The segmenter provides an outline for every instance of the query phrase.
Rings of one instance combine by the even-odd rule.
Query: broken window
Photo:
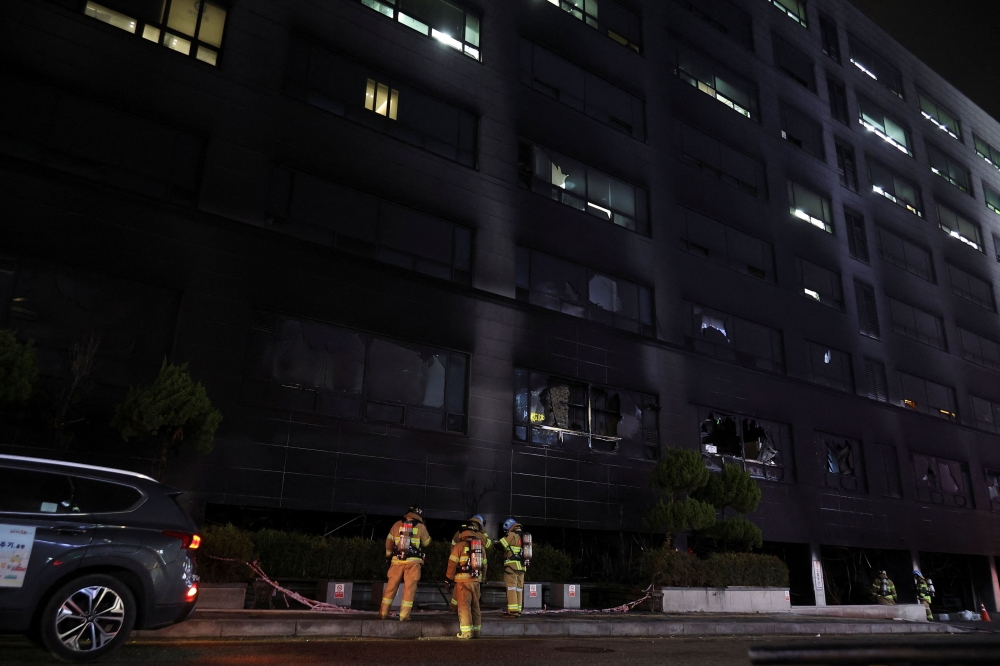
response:
[[[960,123],[956,116],[944,108],[928,95],[922,91],[918,91],[918,98],[921,114],[930,121],[937,127],[945,132],[954,139],[961,140],[962,133]]]
[[[658,434],[655,396],[581,382],[518,368],[515,372],[515,395],[514,438],[518,441],[542,446],[618,454],[631,459],[652,460],[658,458]]]
[[[810,365],[809,381],[824,386],[837,390],[848,392],[854,392],[852,361],[850,354],[827,346],[807,341]]]
[[[891,323],[891,330],[944,351],[947,351],[947,346],[943,318],[916,307],[893,298],[888,298]]]
[[[677,123],[680,136],[681,151],[686,161],[702,171],[755,197],[764,192],[766,180],[763,165],[751,157],[684,123]]]
[[[869,173],[874,192],[911,212],[919,217],[923,217],[923,204],[920,189],[914,182],[896,173],[876,160],[869,159]]]
[[[830,199],[794,181],[787,180],[787,190],[790,212],[793,216],[829,233],[833,234],[833,220]]]
[[[707,468],[720,471],[725,464],[736,464],[756,478],[777,481],[785,480],[790,476],[785,473],[786,462],[784,453],[790,444],[790,430],[788,426],[747,416],[743,416],[699,407],[700,423],[700,446]]]
[[[865,477],[862,467],[862,461],[861,442],[855,439],[823,434],[818,439],[824,472],[824,485],[828,488],[851,491],[866,491]]]
[[[728,0],[674,0],[680,5],[700,19],[706,22],[725,35],[750,51],[754,51],[752,20],[748,14]]]
[[[688,209],[684,208],[685,222],[682,233],[682,245],[685,250],[742,273],[771,283],[775,283],[773,249],[770,244]]]
[[[947,264],[950,280],[951,292],[992,312],[997,312],[993,291],[991,284],[949,263]]]
[[[522,141],[519,158],[522,182],[532,190],[554,200],[620,226],[648,236],[649,230],[647,206],[648,194],[645,190],[546,148]]]
[[[523,38],[520,44],[520,78],[521,82],[599,121],[640,141],[645,141],[645,101],[578,66]]]
[[[810,299],[841,311],[844,303],[841,278],[840,274],[798,257],[797,262],[804,296]]]
[[[416,429],[463,433],[466,429],[467,355],[379,337],[346,328],[309,320],[258,312],[251,333],[251,341],[244,378],[244,401],[256,405],[346,419],[362,419],[408,426]]]
[[[971,175],[967,168],[957,160],[928,142],[926,145],[931,171],[944,179],[963,192],[972,195]]]
[[[918,411],[941,418],[953,421],[957,420],[957,402],[954,388],[903,372],[899,372],[901,384],[904,407]]]
[[[1000,404],[987,399],[978,397],[970,394],[970,400],[975,427],[984,430],[995,433],[1000,432]]]
[[[912,157],[913,155],[911,134],[908,129],[894,119],[888,116],[875,104],[859,94],[858,99],[859,121],[862,126],[902,152]]]
[[[699,305],[687,303],[690,314],[689,325],[686,341],[690,349],[731,362],[765,371],[783,373],[785,369],[782,338],[780,331]]]
[[[639,53],[641,42],[641,21],[639,16],[612,0],[548,0],[549,3],[561,8],[567,13],[610,37],[615,41]]]
[[[954,238],[979,251],[983,252],[982,234],[979,226],[954,210],[939,203],[938,202],[939,227]]]
[[[974,508],[970,490],[971,486],[967,464],[922,454],[913,454],[912,459],[916,478],[918,499],[921,501],[959,507]]]
[[[361,0],[361,4],[416,31],[456,50],[476,60],[480,60],[480,19],[479,15],[450,0]]]
[[[747,118],[759,120],[757,105],[757,91],[755,87],[717,63],[680,43],[675,38],[676,76],[702,92],[722,103]]]
[[[902,75],[898,69],[853,35],[849,34],[848,39],[851,61],[859,69],[870,77],[878,82],[902,99],[904,98]]]
[[[774,49],[774,59],[776,67],[799,84],[812,92],[816,92],[816,82],[814,62],[804,53],[776,35],[772,33],[772,41]]]
[[[888,394],[887,381],[884,363],[874,359],[864,358],[865,384],[865,390],[864,395],[870,399],[882,402],[888,402],[889,399]]]
[[[984,469],[991,510],[1000,511],[1000,471]]]
[[[884,260],[925,280],[935,282],[934,268],[931,253],[922,247],[882,227],[877,227],[881,255]]]
[[[598,273],[579,265],[539,252],[519,247],[517,251],[516,272],[517,298],[535,305],[645,335],[653,335],[652,293],[650,289],[623,279]]]
[[[962,358],[980,365],[1000,372],[1000,344],[992,340],[962,328],[958,327]]]
[[[823,135],[821,126],[806,114],[784,103],[780,103],[781,132],[782,138],[818,159],[824,159],[825,152],[823,140]]]

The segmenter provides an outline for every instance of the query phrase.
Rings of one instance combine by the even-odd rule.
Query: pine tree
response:
[[[703,530],[713,525],[716,519],[716,510],[712,504],[693,496],[710,482],[711,475],[698,452],[678,449],[668,449],[653,472],[651,486],[661,492],[660,502],[645,516],[645,523],[649,529],[667,534],[665,547],[669,549],[677,532],[688,530]]]
[[[211,450],[215,433],[222,419],[222,413],[213,408],[203,384],[193,382],[185,364],[180,366],[169,364],[165,359],[156,380],[150,385],[142,387],[131,387],[123,402],[117,408],[111,425],[120,431],[123,439],[127,441],[133,437],[154,439],[159,446],[158,478],[162,477],[170,451],[177,454],[183,442],[194,445],[197,450],[206,453]]]
[[[23,344],[18,342],[14,333],[9,330],[0,330],[0,403],[24,404],[32,394],[32,389],[39,376],[39,371],[32,339]]]
[[[761,491],[750,474],[736,465],[725,465],[720,475],[713,475],[706,485],[694,493],[695,498],[708,503],[721,512],[722,519],[703,531],[703,536],[727,549],[732,548],[743,550],[758,548],[762,545],[762,530],[743,516],[757,510],[761,497]],[[732,508],[738,515],[726,519],[726,508]]]

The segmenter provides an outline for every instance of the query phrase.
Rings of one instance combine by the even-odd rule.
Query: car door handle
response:
[[[88,532],[88,528],[78,527],[59,527],[54,529],[55,532],[59,534],[70,535],[82,535]]]

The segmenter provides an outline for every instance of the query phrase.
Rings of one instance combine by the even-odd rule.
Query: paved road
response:
[[[496,639],[465,641],[442,639],[398,640],[310,640],[304,639],[131,642],[100,664],[195,665],[213,666],[248,665],[282,665],[305,666],[355,664],[404,664],[408,666],[466,666],[484,661],[522,666],[611,664],[633,666],[750,666],[747,652],[750,647],[776,642],[817,641],[821,639],[684,638],[669,639],[577,640],[520,639],[515,641]],[[18,639],[4,639],[0,644],[0,664],[11,666],[60,663],[29,643]],[[903,642],[927,639],[902,637],[886,637],[884,641]],[[947,640],[964,640],[961,635]]]

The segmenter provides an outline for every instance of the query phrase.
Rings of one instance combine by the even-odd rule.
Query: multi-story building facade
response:
[[[419,502],[432,518],[461,519],[472,505],[495,522],[510,513],[539,528],[637,531],[650,502],[649,472],[666,447],[700,448],[707,465],[739,464],[760,480],[764,499],[757,515],[768,549],[789,561],[797,603],[842,602],[874,557],[904,578],[914,560],[949,584],[955,605],[994,601],[1000,538],[1000,325],[993,286],[1000,270],[1000,125],[843,0],[143,0],[14,0],[3,9],[2,199],[1,325],[36,343],[45,380],[56,387],[67,376],[71,346],[95,330],[101,337],[89,400],[112,404],[129,385],[151,381],[163,357],[188,364],[225,416],[213,452],[174,459],[165,477],[202,504],[390,515]],[[149,468],[141,453],[96,426],[50,445],[14,426],[3,432],[3,451]]]

